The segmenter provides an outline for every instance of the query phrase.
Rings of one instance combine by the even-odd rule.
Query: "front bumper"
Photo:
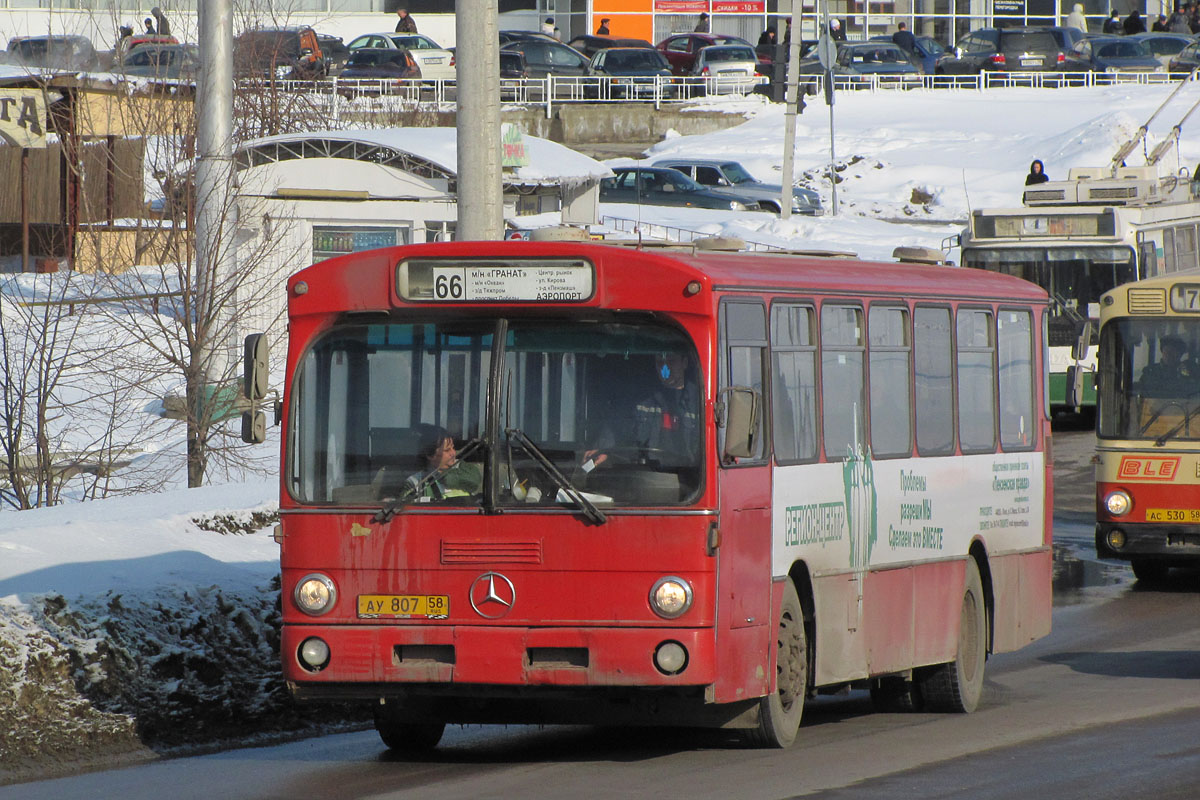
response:
[[[1136,558],[1150,558],[1177,561],[1200,561],[1200,530],[1193,526],[1178,526],[1157,524],[1101,522],[1096,525],[1095,541],[1098,557],[1128,560]],[[1109,546],[1107,539],[1109,532],[1116,528],[1125,534],[1126,542],[1119,550]]]

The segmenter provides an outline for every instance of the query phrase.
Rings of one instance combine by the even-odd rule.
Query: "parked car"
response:
[[[1045,28],[1055,39],[1061,49],[1066,52],[1072,49],[1074,45],[1091,34],[1078,28],[1067,26],[1050,26]]]
[[[551,74],[558,76],[578,76],[586,74],[589,62],[588,58],[573,48],[548,37],[542,38],[516,39],[503,46],[503,50],[519,52],[524,56],[526,67],[531,78],[543,78]]]
[[[1188,45],[1169,61],[1168,71],[1179,76],[1186,76],[1200,67],[1200,39]]]
[[[349,42],[348,47],[351,53],[358,49],[369,48],[407,49],[420,67],[424,80],[453,80],[455,76],[454,54],[443,48],[430,38],[422,34],[413,34],[386,32],[360,35]]]
[[[178,40],[173,35],[145,34],[135,35],[121,37],[113,50],[108,53],[109,59],[108,67],[117,68],[124,62],[127,55],[133,50],[141,46],[154,44],[163,45],[172,45],[179,44]]]
[[[937,62],[947,51],[937,40],[929,36],[916,36],[913,51],[909,54],[910,60],[923,74],[935,74]],[[889,43],[893,40],[891,35],[881,35],[873,37],[868,41]]]
[[[592,86],[601,96],[630,98],[654,96],[659,86],[664,83],[663,78],[670,78],[671,74],[668,63],[660,52],[650,47],[615,47],[601,50],[592,58],[586,75],[603,78],[602,85],[607,84],[607,90]],[[661,90],[664,95],[675,93],[668,80]]]
[[[779,213],[782,190],[781,185],[758,181],[738,162],[729,160],[707,159],[680,157],[664,157],[653,162],[653,166],[676,169],[711,191],[736,199],[750,207],[755,203],[761,210]],[[806,188],[794,187],[792,213],[817,216],[823,213],[821,198],[817,192]]]
[[[341,37],[328,34],[316,33],[320,49],[326,61],[329,75],[337,75],[348,61],[350,53],[348,48]]]
[[[423,77],[420,68],[409,51],[385,48],[359,48],[351,53],[338,78],[339,85],[346,85],[356,81],[367,82],[358,86],[339,91],[345,96],[384,93],[387,87],[397,89],[403,87],[408,81],[418,81]]]
[[[1107,36],[1093,35],[1078,42],[1067,55],[1063,69],[1068,71],[1091,72],[1164,72],[1164,68],[1145,43],[1121,36]]]
[[[1153,54],[1164,67],[1168,67],[1172,58],[1176,56],[1187,46],[1198,40],[1193,36],[1179,33],[1163,32],[1150,32],[1131,35],[1128,39],[1145,43]]]
[[[509,49],[508,45],[518,42],[528,41],[532,40],[553,42],[561,44],[561,42],[553,36],[539,31],[517,30],[503,30],[499,32],[499,40],[502,49]]]
[[[41,35],[37,36],[16,36],[9,40],[7,54],[7,63],[14,66],[32,68],[77,71],[89,71],[101,68],[101,61],[90,40],[83,36],[71,35]]]
[[[521,99],[521,86],[519,82],[530,77],[528,68],[523,54],[517,50],[502,49],[499,53],[500,91],[501,99],[516,101]]]
[[[743,45],[753,49],[753,45],[741,38],[736,36],[708,33],[681,33],[667,37],[658,43],[657,48],[667,59],[673,72],[678,75],[696,74],[695,65],[697,54],[704,48],[716,45]]]
[[[603,179],[600,184],[599,202],[624,203],[690,207],[739,211],[747,210],[747,205],[726,195],[710,191],[676,170],[656,167],[618,167],[613,169],[614,177]]]
[[[711,79],[709,86],[711,92],[718,94],[728,92],[744,93],[751,90],[758,82],[757,77],[758,61],[752,47],[747,44],[735,44],[731,45],[717,45],[701,48],[697,53],[693,64],[691,76]]]
[[[980,74],[985,71],[998,72],[1035,72],[1058,71],[1066,59],[1065,52],[1049,29],[1045,27],[1016,27],[1012,28],[983,28],[970,33],[959,41],[953,51],[946,54],[938,63],[936,72],[948,74]]]
[[[837,59],[832,70],[835,77],[848,76],[852,82],[861,82],[865,87],[870,81],[893,82],[919,82],[920,71],[911,61],[908,53],[897,45],[886,42],[868,41],[869,42],[842,43],[838,46]],[[810,57],[802,60],[799,67],[800,74],[824,74],[824,68],[816,57],[810,53]]]
[[[113,70],[129,77],[144,77],[162,79],[172,79],[195,80],[198,75],[200,67],[200,59],[198,46],[194,44],[147,44],[132,49],[126,54],[122,63]]]
[[[271,77],[282,80],[313,80],[326,77],[330,71],[330,66],[321,48],[317,33],[310,27],[257,28],[245,31],[234,39],[233,58],[235,75],[242,77],[257,76]]]
[[[618,37],[606,35],[581,35],[569,40],[568,45],[581,53],[590,60],[598,51],[614,47],[654,48],[651,43],[642,39]]]

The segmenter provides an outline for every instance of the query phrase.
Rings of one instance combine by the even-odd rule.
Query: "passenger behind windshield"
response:
[[[1174,336],[1165,336],[1159,341],[1160,357],[1157,362],[1147,365],[1143,370],[1139,381],[1140,391],[1143,396],[1157,398],[1181,398],[1190,397],[1200,390],[1200,381],[1196,366],[1188,359],[1187,346],[1181,337]]]
[[[427,426],[423,432],[418,454],[424,461],[426,468],[409,476],[406,481],[406,487],[416,496],[425,500],[440,500],[481,494],[483,483],[483,469],[480,463],[459,461],[453,438],[446,429],[439,426]]]

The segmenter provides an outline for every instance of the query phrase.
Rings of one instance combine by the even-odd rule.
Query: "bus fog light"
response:
[[[330,656],[329,646],[321,638],[311,637],[301,643],[298,653],[301,664],[312,671],[318,671],[322,669],[328,664]]]
[[[323,574],[315,573],[306,576],[298,582],[294,591],[294,600],[298,608],[308,614],[315,616],[323,614],[330,610],[336,602],[337,592],[333,581]]]
[[[650,595],[650,605],[659,616],[670,619],[678,617],[687,611],[692,604],[693,594],[689,583],[681,577],[669,576],[658,579],[653,586]]]
[[[657,669],[666,675],[673,675],[681,672],[687,667],[688,655],[686,650],[679,642],[667,641],[660,644],[656,649],[654,658]]]
[[[1109,547],[1115,550],[1118,550],[1124,547],[1126,543],[1126,537],[1123,531],[1119,529],[1114,529],[1107,532],[1106,540]]]
[[[1116,490],[1106,495],[1104,499],[1104,505],[1109,514],[1116,516],[1121,516],[1126,514],[1132,509],[1132,500],[1130,496],[1127,492],[1120,490]]]

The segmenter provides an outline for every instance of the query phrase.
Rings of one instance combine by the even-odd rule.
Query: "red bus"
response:
[[[305,269],[288,280],[289,322],[281,485],[282,659],[287,683],[297,699],[370,699],[383,742],[391,748],[432,748],[448,723],[526,722],[721,726],[743,730],[751,743],[780,747],[793,742],[807,696],[848,687],[869,688],[879,707],[967,712],[978,704],[987,654],[1016,649],[1049,632],[1051,599],[1050,427],[1046,391],[1046,292],[1029,283],[984,271],[789,255],[630,248],[582,242],[461,242],[387,248],[335,258]]]

